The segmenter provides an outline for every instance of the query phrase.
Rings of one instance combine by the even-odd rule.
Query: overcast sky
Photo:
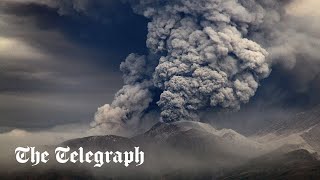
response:
[[[98,7],[90,7],[87,11],[98,12],[88,14],[82,9],[84,4],[79,3],[72,7],[74,11],[70,11],[68,2],[62,6],[57,5],[54,0],[0,0],[0,127],[4,128],[38,129],[48,128],[58,125],[72,123],[88,123],[92,120],[97,108],[103,104],[111,102],[115,93],[122,85],[121,75],[118,66],[130,52],[146,53],[145,43],[147,31],[147,21],[144,17],[134,14],[128,5],[121,4],[118,0],[105,1],[102,9]],[[299,1],[290,7],[290,13],[297,13],[301,16],[319,16],[320,1],[316,0]]]
[[[130,52],[145,52],[146,19],[134,14],[128,6],[123,5],[116,1],[103,11],[103,18],[88,17],[82,13],[76,13],[72,15],[64,15],[55,8],[44,6],[40,4],[22,3],[18,1],[0,1],[0,8],[0,116],[0,127],[30,128],[44,128],[61,124],[79,122],[89,123],[92,119],[97,108],[103,104],[111,101],[115,93],[122,85],[121,75],[118,66]]]

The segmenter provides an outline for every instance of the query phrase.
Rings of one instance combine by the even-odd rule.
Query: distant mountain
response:
[[[144,147],[156,146],[158,147],[176,149],[180,151],[184,151],[185,153],[207,155],[208,152],[211,157],[233,157],[244,158],[257,156],[262,148],[262,145],[249,139],[242,135],[230,129],[217,130],[208,124],[198,122],[184,121],[173,123],[172,124],[160,123],[155,124],[151,129],[144,133],[131,138],[120,137],[116,136],[96,136],[70,140],[61,144],[73,147],[83,147],[111,149],[119,149],[133,147],[138,145]]]
[[[318,152],[320,152],[320,124],[318,124],[314,126],[303,133],[301,135],[302,138],[311,146]]]
[[[312,128],[317,125],[320,125],[320,105],[317,105],[309,110],[298,113],[293,117],[288,118],[284,119],[278,119],[274,120],[272,124],[263,129],[259,131],[258,135],[264,135],[270,133],[274,133],[278,135],[291,134],[309,130],[311,128]]]
[[[93,150],[123,150],[128,149],[135,146],[136,145],[134,141],[128,138],[111,135],[107,135],[109,136],[93,136],[75,139],[69,140],[62,143],[61,145],[66,146],[68,146],[72,148],[78,148],[80,147],[89,148]]]
[[[319,105],[307,111],[301,112],[295,115],[294,117],[286,119],[280,119],[273,122],[272,125],[265,128],[255,135],[255,139],[259,142],[264,144],[269,143],[274,145],[279,144],[284,144],[291,145],[291,147],[296,146],[298,149],[301,148],[309,150],[311,152],[315,151],[320,152],[320,139],[319,141],[320,133],[320,105]]]

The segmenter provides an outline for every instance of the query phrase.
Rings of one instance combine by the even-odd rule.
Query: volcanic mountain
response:
[[[33,170],[16,173],[1,175],[0,176],[9,179],[23,179],[26,177],[30,179],[39,179],[39,177],[51,177],[67,179],[104,179],[108,178],[125,179],[130,179],[134,177],[141,179],[237,179],[254,179],[257,177],[264,179],[272,179],[276,177],[288,178],[297,177],[310,177],[315,179],[319,178],[319,172],[320,164],[317,153],[311,152],[300,146],[293,147],[285,143],[281,145],[270,148],[270,144],[265,144],[258,142],[253,138],[246,137],[230,129],[217,129],[208,124],[196,122],[183,121],[169,124],[163,123],[156,123],[151,129],[144,133],[130,138],[111,135],[101,136],[96,136],[74,139],[59,144],[63,146],[68,146],[75,149],[82,147],[86,150],[98,150],[102,151],[107,150],[124,150],[139,146],[145,153],[145,163],[138,168],[134,167],[127,168],[116,166],[108,166],[98,169],[80,165],[74,165],[61,168],[50,168],[46,170],[41,169],[37,171]],[[310,135],[306,132],[305,136]]]
[[[294,116],[289,118],[283,119],[278,119],[274,121],[271,125],[261,130],[255,135],[255,139],[261,143],[272,142],[276,142],[280,143],[287,142],[287,144],[292,144],[300,146],[300,148],[308,149],[310,151],[315,151],[320,152],[320,139],[319,141],[320,133],[320,105],[314,107],[309,110],[298,113]]]

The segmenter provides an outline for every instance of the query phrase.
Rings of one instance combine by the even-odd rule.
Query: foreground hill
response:
[[[233,170],[218,178],[227,180],[235,179],[254,179],[267,180],[271,179],[276,180],[298,180],[311,179],[313,180],[320,179],[320,162],[314,154],[310,154],[307,150],[297,150],[287,153],[283,154],[279,153],[271,153],[262,156],[251,161],[244,165]]]

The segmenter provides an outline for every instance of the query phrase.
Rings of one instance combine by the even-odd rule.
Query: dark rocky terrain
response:
[[[311,154],[305,150],[298,150],[283,154],[279,153],[271,153],[252,160],[246,164],[230,171],[230,173],[226,173],[218,179],[229,179],[227,180],[236,179],[263,179],[267,180],[271,179],[276,180],[291,180],[298,179],[296,180],[313,179],[320,179],[320,162],[317,158],[315,154]]]

